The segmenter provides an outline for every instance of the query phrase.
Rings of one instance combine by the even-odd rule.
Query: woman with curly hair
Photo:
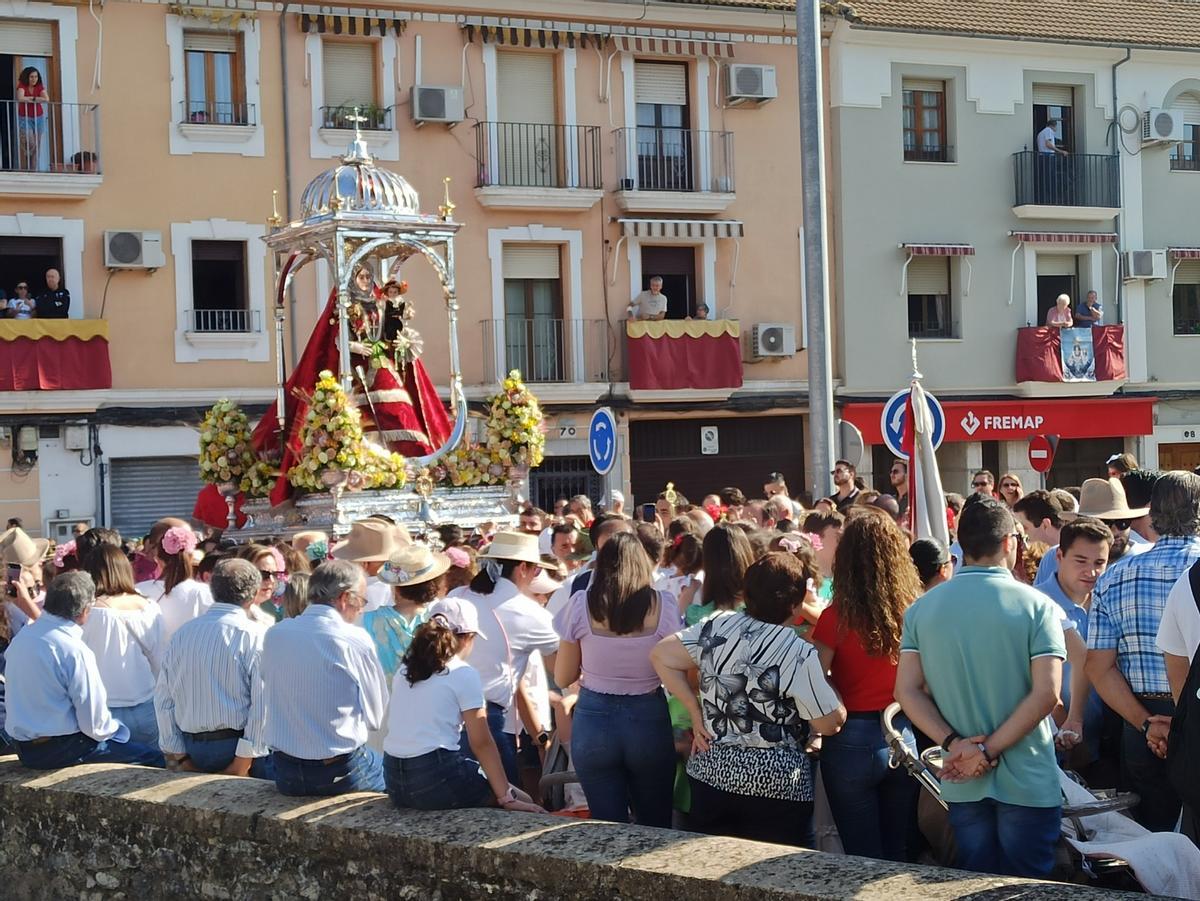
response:
[[[825,737],[821,757],[821,772],[832,813],[847,854],[899,861],[908,860],[907,838],[920,787],[902,770],[889,767],[889,749],[882,732],[880,714],[893,700],[903,619],[906,609],[923,591],[904,533],[891,518],[881,513],[863,512],[847,520],[834,559],[833,604],[823,612],[812,637],[821,660],[848,711],[846,724],[838,734]],[[895,720],[915,754],[916,747],[911,726],[901,716]]]

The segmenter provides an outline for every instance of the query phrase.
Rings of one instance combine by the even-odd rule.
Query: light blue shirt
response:
[[[1040,587],[1042,583],[1051,581],[1055,579],[1057,575],[1059,566],[1057,553],[1059,545],[1057,544],[1047,550],[1039,564],[1034,583],[1036,587]]]
[[[250,619],[240,606],[216,602],[197,618],[186,623],[174,634],[164,656],[154,698],[160,736],[159,743],[165,753],[186,754],[183,734],[235,729],[244,731],[235,752],[238,757],[263,757],[269,753],[265,738],[266,710],[261,668],[262,646],[266,628]]]
[[[17,741],[82,733],[97,741],[111,740],[121,743],[129,740],[129,729],[110,715],[105,691],[93,652],[83,643],[81,627],[74,622],[45,612],[41,617],[21,630],[6,651],[6,731]]]
[[[378,730],[384,721],[387,703],[386,679],[370,635],[359,626],[348,624],[334,608],[325,604],[312,604],[297,618],[287,619],[269,629],[264,640],[262,664],[268,713],[266,739],[270,748],[304,760],[321,760],[355,751],[366,743],[369,730]]]

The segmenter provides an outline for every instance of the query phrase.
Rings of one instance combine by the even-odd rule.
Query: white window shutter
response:
[[[908,267],[907,278],[907,294],[912,295],[934,295],[945,296],[950,294],[949,257],[919,257],[913,259]]]
[[[1077,261],[1075,256],[1046,254],[1037,253],[1036,258],[1036,274],[1040,276],[1077,276]]]
[[[554,56],[547,53],[500,51],[497,55],[498,102],[497,119],[502,122],[540,124],[556,124],[555,99]]]
[[[688,101],[687,90],[687,64],[643,62],[635,62],[635,102],[681,106],[686,106]]]
[[[1033,89],[1033,103],[1038,105],[1059,106],[1073,106],[1074,88],[1069,85],[1034,84]]]
[[[1200,96],[1192,92],[1185,92],[1177,97],[1171,104],[1171,108],[1178,110],[1182,113],[1184,123],[1188,125],[1200,125]]]
[[[903,91],[945,93],[945,82],[936,80],[927,80],[904,78],[902,82]]]
[[[1180,262],[1175,277],[1175,284],[1200,284],[1200,260],[1185,260]]]
[[[373,42],[363,41],[353,43],[326,41],[323,46],[324,101],[326,106],[367,106],[376,102],[377,95],[375,83],[375,48]]]
[[[502,270],[504,279],[548,279],[557,280],[560,276],[560,249],[558,245],[547,245],[518,243],[504,245]]]
[[[0,21],[0,54],[17,56],[38,57],[52,57],[54,49],[54,23],[46,22],[8,19]]]
[[[231,32],[200,30],[202,31],[184,31],[183,47],[185,51],[197,51],[227,53],[236,53],[238,50],[239,34]]]

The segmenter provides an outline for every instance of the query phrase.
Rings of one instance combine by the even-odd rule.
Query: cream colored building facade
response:
[[[479,401],[509,367],[523,370],[548,411],[547,462],[530,485],[535,500],[618,489],[649,502],[667,480],[695,486],[706,471],[756,494],[768,470],[782,470],[803,484],[806,369],[800,284],[795,18],[772,2],[728,8],[678,2],[451,2],[356,9],[256,2],[214,5],[111,2],[102,7],[0,0],[0,80],[0,97],[14,97],[16,75],[28,65],[43,69],[52,113],[35,149],[21,144],[20,108],[8,100],[0,164],[0,289],[26,278],[37,294],[47,267],[59,268],[72,297],[71,320],[106,320],[113,386],[94,390],[0,390],[0,515],[22,518],[30,531],[59,535],[80,519],[137,533],[158,515],[187,512],[195,493],[196,424],[205,407],[225,396],[260,410],[275,397],[274,263],[263,242],[273,208],[286,220],[307,183],[343,155],[358,123],[379,163],[405,175],[431,212],[440,204],[446,176],[462,229],[457,246],[460,337],[468,396]],[[624,326],[627,306],[653,275],[663,276],[672,319],[701,314],[740,324],[740,385],[652,390],[631,389]],[[447,384],[447,335],[432,274],[413,262],[404,268],[434,382]],[[327,271],[300,278],[287,304],[285,363],[294,361],[331,289]],[[586,432],[591,411],[601,403],[615,408],[620,426],[619,463],[605,480],[588,474]],[[684,368],[706,368],[694,355]]]

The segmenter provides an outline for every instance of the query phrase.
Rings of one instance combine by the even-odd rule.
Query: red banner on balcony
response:
[[[1031,327],[1018,330],[1016,357],[1016,382],[1064,382],[1061,354],[1061,330],[1054,327]],[[1092,327],[1096,381],[1123,380],[1127,378],[1124,348],[1124,328],[1118,324]]]
[[[101,320],[35,320],[0,321],[0,391],[62,390],[75,389],[106,389],[111,387],[112,380],[108,341],[108,322]]]
[[[650,322],[631,321],[627,323],[627,338],[630,390],[720,389],[741,387],[743,382],[741,353],[739,344],[740,324],[733,320],[669,320]]]

